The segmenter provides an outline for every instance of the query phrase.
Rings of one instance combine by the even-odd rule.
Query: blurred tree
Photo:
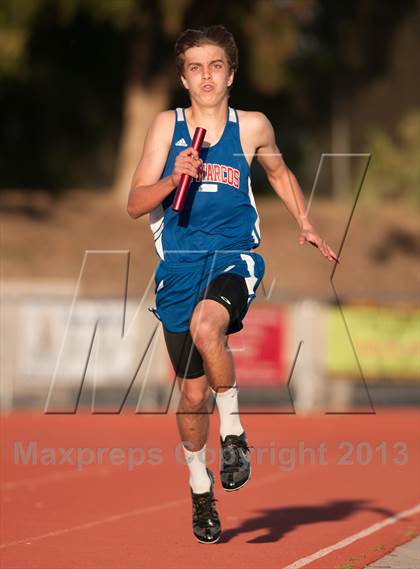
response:
[[[146,133],[151,121],[158,112],[167,108],[169,100],[169,93],[175,79],[172,54],[174,40],[180,32],[184,12],[191,0],[179,0],[175,2],[168,0],[127,0],[121,3],[111,1],[110,5],[119,6],[121,24],[125,30],[127,41],[127,63],[124,93],[124,109],[123,126],[114,186],[114,194],[125,204],[132,175],[139,156]]]
[[[320,118],[330,119],[331,128],[331,151],[337,153],[351,153],[351,103],[356,93],[386,71],[394,37],[403,18],[416,9],[417,0],[401,0],[397,3],[390,0],[356,0],[352,2],[338,2],[334,0],[319,0],[315,7],[315,17],[301,28],[301,51],[291,66],[294,70],[295,91],[307,94],[305,106],[318,114]],[[333,164],[333,195],[338,198],[349,193],[351,186],[350,159],[337,158]]]
[[[367,132],[367,147],[372,156],[371,164],[366,179],[363,197],[365,201],[383,199],[394,200],[404,198],[418,208],[420,207],[420,111],[413,111],[406,114],[400,122],[397,129],[397,135],[394,139],[379,129],[373,129]]]
[[[79,184],[102,185],[113,150],[112,141],[120,127],[120,92],[123,79],[121,64],[123,48],[121,35],[105,22],[94,21],[90,13],[78,8],[73,14],[61,9],[61,3],[39,1],[11,3],[5,18],[6,3],[2,4],[1,33],[19,38],[19,50],[1,50],[0,101],[0,142],[2,149],[0,156],[0,169],[2,173],[2,185],[30,188],[40,187],[55,192]],[[29,6],[33,9],[29,12],[24,10]]]
[[[109,91],[115,91],[114,81],[120,79],[119,83],[123,84],[123,109],[122,126],[115,178],[116,194],[121,192],[125,200],[130,180],[149,123],[157,112],[167,107],[171,82],[174,78],[172,59],[173,41],[180,31],[183,13],[190,0],[158,0],[54,0],[4,0],[0,7],[0,69],[3,85],[7,83],[6,77],[13,78],[14,83],[27,79],[30,87],[38,82],[45,95],[43,112],[50,113],[46,119],[50,124],[48,130],[50,135],[55,106],[63,112],[63,100],[74,106],[76,101],[86,108],[87,114],[99,117],[102,113],[96,111],[94,97],[99,108]],[[50,158],[57,171],[47,173],[40,168],[38,177],[36,164],[31,170],[36,179],[44,174],[53,182],[72,181],[71,173],[61,171],[61,180],[58,170],[64,161]],[[98,41],[101,29],[106,31],[116,50],[124,50],[120,60],[111,60],[113,54],[103,42]],[[48,92],[61,87],[66,91],[60,93],[61,101],[48,101]],[[81,128],[79,140],[80,150],[85,150],[84,144],[89,145],[89,134]],[[80,77],[81,66],[95,78],[89,83],[86,76]],[[69,82],[73,90],[82,89],[77,98],[68,92]],[[34,118],[37,112],[28,102],[27,114]],[[24,134],[19,126],[13,138],[20,139]],[[119,77],[120,70],[112,66],[124,64],[123,77]],[[56,138],[52,155],[56,155],[59,142]],[[103,68],[102,80],[97,76],[98,67]],[[85,31],[84,42],[80,40],[81,26]],[[78,54],[76,43],[85,43]],[[16,89],[9,88],[10,97],[14,96]],[[72,60],[70,53],[77,52],[77,58]],[[57,65],[48,65],[57,58]],[[87,106],[90,89],[92,98]],[[35,119],[32,131],[38,126]],[[96,135],[101,130],[96,124]],[[37,59],[41,49],[44,55]],[[77,38],[70,31],[76,31]],[[75,30],[71,26],[76,22]]]

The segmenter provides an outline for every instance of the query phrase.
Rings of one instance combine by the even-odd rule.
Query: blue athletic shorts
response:
[[[239,275],[245,279],[248,293],[248,301],[246,309],[241,315],[242,320],[256,294],[257,289],[264,275],[265,267],[263,258],[258,253],[247,251],[218,251],[206,257],[203,261],[181,265],[163,261],[158,264],[155,273],[155,280],[156,308],[151,309],[162,322],[168,332],[184,332],[188,330],[191,317],[195,307],[201,299],[205,297],[206,290],[211,281],[221,274],[228,273]],[[243,326],[241,320],[235,329],[230,329],[229,334],[239,331]]]

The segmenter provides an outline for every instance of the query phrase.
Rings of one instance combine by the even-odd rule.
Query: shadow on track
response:
[[[239,534],[261,530],[261,535],[247,541],[247,543],[267,543],[276,542],[287,533],[302,525],[328,521],[338,521],[349,517],[361,510],[375,512],[387,517],[394,515],[392,511],[368,505],[370,500],[336,500],[320,506],[303,506],[269,509],[261,510],[255,516],[244,521],[237,527],[224,531],[219,543],[226,543]]]

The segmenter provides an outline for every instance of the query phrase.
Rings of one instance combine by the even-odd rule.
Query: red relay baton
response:
[[[181,212],[183,208],[187,194],[191,181],[191,177],[187,174],[181,174],[180,181],[172,205],[172,209],[177,212]],[[191,146],[199,153],[206,133],[206,129],[199,127],[197,127],[194,134]]]

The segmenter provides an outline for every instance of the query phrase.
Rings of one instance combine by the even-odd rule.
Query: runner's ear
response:
[[[186,80],[183,76],[182,74],[180,77],[183,85],[185,89],[189,90],[189,88]]]

